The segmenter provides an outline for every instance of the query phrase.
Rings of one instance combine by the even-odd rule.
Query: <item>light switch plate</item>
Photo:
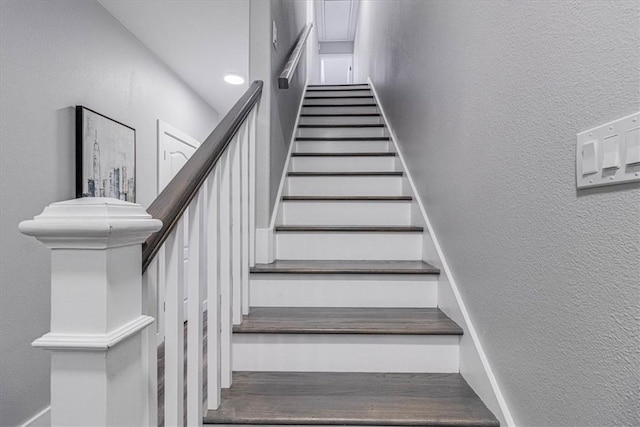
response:
[[[640,112],[631,115],[577,134],[576,153],[576,180],[577,188],[584,188],[616,184],[635,181],[640,181],[640,122]]]

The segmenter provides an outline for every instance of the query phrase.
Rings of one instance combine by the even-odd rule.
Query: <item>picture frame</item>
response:
[[[130,202],[136,202],[136,134],[135,129],[79,104],[76,108],[76,197],[110,197]]]

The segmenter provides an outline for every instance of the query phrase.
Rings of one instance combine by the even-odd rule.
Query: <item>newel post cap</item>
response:
[[[151,234],[159,230],[162,226],[162,222],[151,217],[141,205],[111,198],[98,198],[82,198],[54,203],[46,207],[42,213],[31,220],[22,221],[19,225],[19,229],[23,234],[35,237],[51,249],[102,249],[139,244],[143,243]]]

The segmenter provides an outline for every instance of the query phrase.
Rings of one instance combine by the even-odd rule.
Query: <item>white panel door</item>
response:
[[[345,55],[339,55],[320,55],[321,75],[321,84],[327,85],[350,84],[352,83],[352,69],[353,57],[351,54]]]
[[[199,146],[200,142],[162,121],[158,119],[158,186],[157,190],[159,194],[184,165],[193,154]],[[164,309],[165,291],[167,285],[164,276],[164,249],[159,254],[159,260],[158,264],[159,268],[159,300],[160,304],[158,312],[158,332],[161,337],[164,337]],[[187,313],[187,297],[188,247],[188,240],[185,238],[184,255],[184,270],[185,278],[184,282],[185,308],[184,313]],[[188,209],[183,216],[184,235],[188,237]]]

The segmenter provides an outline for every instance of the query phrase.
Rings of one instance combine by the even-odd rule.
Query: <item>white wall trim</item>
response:
[[[255,258],[256,263],[265,264],[272,263],[275,259],[275,250],[274,246],[275,242],[274,231],[272,227],[268,228],[256,228],[255,231],[256,260]]]
[[[32,346],[49,350],[56,349],[61,349],[73,351],[105,351],[115,346],[121,342],[127,339],[137,335],[144,329],[156,320],[152,317],[144,315],[140,315],[135,319],[107,334],[86,334],[64,333],[48,333],[32,342]]]
[[[450,287],[458,307],[459,313],[464,320],[465,325],[460,325],[465,331],[465,335],[471,336],[474,351],[468,351],[465,346],[460,345],[460,362],[465,358],[474,359],[479,357],[480,361],[472,361],[471,365],[484,369],[481,376],[474,375],[474,382],[469,382],[476,393],[487,403],[488,398],[491,397],[497,401],[498,408],[490,408],[494,410],[498,409],[501,413],[495,415],[503,420],[507,426],[515,426],[515,423],[504,398],[479,339],[456,283],[430,221],[423,203],[417,190],[398,143],[396,135],[389,121],[375,87],[370,77],[366,79],[370,86],[396,151],[412,190],[413,194],[421,212],[444,272],[448,280],[445,281]],[[477,383],[478,377],[485,378],[489,384],[483,384],[479,387]],[[470,380],[464,371],[461,362],[460,373],[468,380]],[[483,390],[492,390],[493,396],[487,396]],[[427,241],[427,235],[423,238]]]
[[[301,114],[308,85],[308,80],[305,80],[305,83],[301,99],[300,100],[293,131],[290,142],[288,151],[283,170],[279,187],[271,216],[270,228],[273,229],[277,218],[277,214],[280,206],[284,185],[289,167],[291,156],[294,146]]]
[[[287,155],[284,166],[275,202],[273,208],[269,228],[256,228],[256,263],[272,263],[275,259],[275,236],[274,229],[279,209],[287,173],[289,169],[290,158],[294,147],[297,134],[298,125],[307,89],[308,79],[305,82],[296,117]]]
[[[48,406],[21,425],[21,427],[51,427],[51,406]]]

